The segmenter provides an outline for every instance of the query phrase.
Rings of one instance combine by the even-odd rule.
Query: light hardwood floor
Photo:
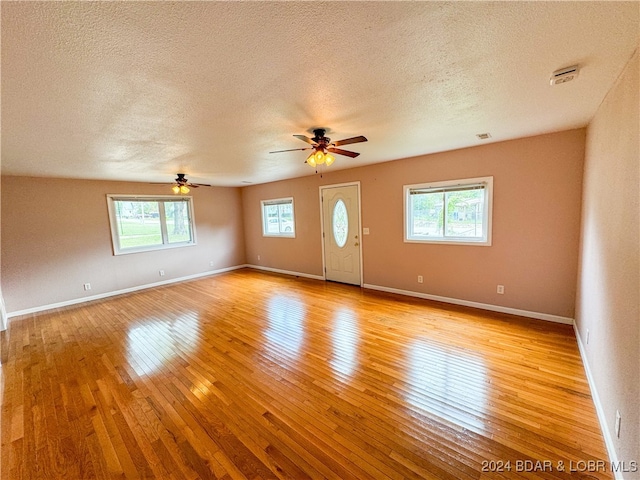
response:
[[[369,291],[345,285],[243,270],[10,320],[8,331],[2,334],[2,478],[147,478],[348,479],[611,478],[608,463],[601,469],[606,454],[573,331],[568,326]],[[494,471],[510,462],[511,471]],[[557,470],[560,460],[566,471]]]

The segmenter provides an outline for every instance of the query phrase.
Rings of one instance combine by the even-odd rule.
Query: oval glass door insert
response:
[[[334,204],[333,215],[333,235],[336,243],[341,249],[346,244],[348,233],[348,214],[344,201],[340,199]]]

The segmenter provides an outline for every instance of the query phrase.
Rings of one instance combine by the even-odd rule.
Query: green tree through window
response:
[[[194,230],[191,211],[191,197],[134,197],[109,195],[108,199],[114,249],[115,254],[128,253],[184,245],[194,244]]]

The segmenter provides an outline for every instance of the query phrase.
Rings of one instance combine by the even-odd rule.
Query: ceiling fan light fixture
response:
[[[361,154],[335,147],[357,143],[366,142],[369,140],[362,135],[332,142],[330,138],[325,136],[326,129],[321,128],[313,129],[314,137],[310,138],[304,135],[293,135],[298,139],[310,145],[304,148],[298,148],[274,151],[268,153],[281,153],[286,152],[312,150],[311,154],[307,158],[305,163],[316,169],[316,174],[320,169],[317,167],[325,164],[327,167],[332,165],[335,161],[334,154],[343,155],[348,157],[355,158]]]
[[[309,165],[314,168],[317,166],[315,158],[315,153],[313,153],[307,158],[306,163]]]
[[[333,164],[335,160],[335,158],[331,153],[327,153],[325,156],[325,162],[327,166],[329,166]]]
[[[173,183],[170,184],[172,190],[174,194],[186,194],[190,192],[191,188],[205,187],[209,187],[213,186],[209,184],[193,183],[189,182],[183,173],[179,173]]]

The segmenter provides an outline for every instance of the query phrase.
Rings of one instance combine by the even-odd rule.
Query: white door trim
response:
[[[363,267],[362,236],[361,194],[360,181],[353,181],[355,182],[350,182],[328,185],[321,185],[319,188],[319,201],[321,225],[321,234],[322,254],[323,278],[326,282],[326,266],[325,245],[324,240],[325,234],[323,197],[323,191],[326,189],[351,186],[357,186],[358,212],[358,238],[360,239],[359,244],[360,272],[360,288],[364,285]]]
[[[3,331],[7,329],[7,321],[8,317],[5,306],[1,290],[1,287],[0,290],[0,331]]]

